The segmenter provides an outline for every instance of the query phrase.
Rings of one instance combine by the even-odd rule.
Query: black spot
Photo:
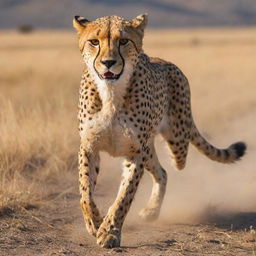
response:
[[[245,153],[247,147],[245,143],[243,142],[238,142],[233,144],[229,147],[235,150],[237,159],[241,158]]]
[[[230,156],[230,154],[228,150],[224,150],[224,154],[226,159]]]

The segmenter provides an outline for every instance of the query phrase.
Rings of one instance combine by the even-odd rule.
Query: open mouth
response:
[[[116,75],[113,73],[109,71],[107,72],[102,75],[101,76],[102,79],[113,80],[117,80],[120,76],[120,74]]]

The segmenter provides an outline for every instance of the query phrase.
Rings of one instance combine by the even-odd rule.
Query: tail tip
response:
[[[245,153],[247,148],[246,144],[243,142],[239,142],[235,143],[231,145],[232,149],[234,149],[236,153],[237,159],[238,160],[243,156],[244,156]]]

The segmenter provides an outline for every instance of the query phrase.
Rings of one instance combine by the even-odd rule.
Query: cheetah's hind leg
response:
[[[170,150],[173,164],[176,169],[181,170],[185,167],[188,150],[189,143],[191,130],[189,127],[183,126],[179,126],[177,125],[178,121],[178,119],[174,117],[168,120],[162,128],[161,126],[161,134],[166,141]]]

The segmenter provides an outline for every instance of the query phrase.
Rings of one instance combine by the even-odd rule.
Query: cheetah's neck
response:
[[[134,68],[130,65],[128,64],[120,78],[116,81],[109,81],[100,79],[94,70],[89,70],[92,75],[100,98],[102,102],[102,108],[101,112],[105,115],[110,117],[114,116],[114,115],[123,104],[124,102],[124,97],[126,93],[127,88],[128,88],[133,71]]]

